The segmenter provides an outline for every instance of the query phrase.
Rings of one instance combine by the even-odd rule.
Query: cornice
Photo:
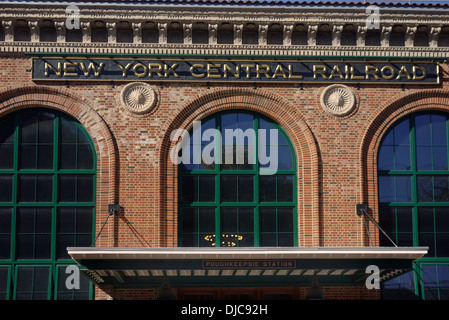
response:
[[[374,57],[392,57],[407,58],[411,57],[434,58],[448,58],[448,48],[438,47],[434,48],[424,47],[389,47],[347,46],[295,46],[297,45],[284,46],[266,45],[262,47],[258,45],[217,45],[195,44],[153,44],[147,43],[135,44],[113,43],[77,43],[13,42],[10,43],[2,43],[0,50],[1,53],[13,52],[26,53],[47,53],[56,54],[60,53],[64,55],[71,54],[94,54],[155,55],[177,55],[181,54],[190,55],[208,55],[212,56],[219,55],[228,55],[269,56],[273,55],[286,56],[321,56]]]

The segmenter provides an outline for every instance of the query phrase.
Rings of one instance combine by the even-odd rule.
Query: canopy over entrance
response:
[[[168,277],[172,286],[180,288],[196,287],[239,286],[308,286],[314,274],[318,276],[321,284],[329,286],[336,285],[341,286],[348,285],[353,286],[364,285],[366,278],[373,273],[366,273],[366,268],[372,264],[380,269],[380,280],[385,281],[412,269],[412,262],[427,254],[428,247],[302,247],[250,248],[120,248],[69,247],[68,253],[83,269],[83,271],[94,283],[119,287],[160,287],[163,279]]]

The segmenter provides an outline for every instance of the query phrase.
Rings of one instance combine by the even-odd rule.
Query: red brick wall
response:
[[[245,109],[259,112],[277,121],[286,131],[295,147],[298,166],[298,225],[300,246],[369,246],[363,222],[355,213],[355,204],[367,202],[371,213],[377,215],[376,154],[379,142],[389,125],[406,114],[423,109],[435,109],[449,111],[448,65],[441,64],[444,77],[441,85],[431,86],[370,85],[350,86],[357,97],[357,108],[350,115],[340,118],[329,115],[320,107],[319,96],[325,85],[311,84],[300,87],[296,85],[261,84],[256,86],[241,84],[235,86],[211,83],[209,88],[204,84],[173,83],[153,84],[159,93],[157,110],[147,115],[137,116],[123,109],[119,102],[119,93],[124,84],[101,82],[46,82],[34,83],[28,70],[31,66],[31,58],[16,56],[0,56],[0,117],[20,108],[45,107],[61,110],[75,117],[84,125],[94,141],[98,159],[97,198],[97,231],[108,215],[108,203],[118,202],[124,209],[121,215],[106,226],[96,246],[160,247],[177,245],[177,191],[176,171],[168,157],[169,148],[176,143],[169,140],[171,130],[179,128],[189,129],[193,122],[215,112],[227,109]],[[126,291],[116,290],[113,296]]]

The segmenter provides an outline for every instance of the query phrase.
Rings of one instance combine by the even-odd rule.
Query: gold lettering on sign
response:
[[[323,79],[327,79],[327,76],[325,74],[327,71],[327,67],[324,65],[314,65],[313,68],[313,78],[316,79],[319,77],[316,75],[320,74],[321,75]]]
[[[231,68],[228,64],[223,64],[224,78],[228,78],[228,70],[236,79],[240,79],[240,64],[236,64],[235,70]]]
[[[203,72],[204,73],[196,73],[196,69],[199,68],[203,69],[205,68],[204,64],[195,64],[190,67],[190,73],[191,73],[193,77],[198,78],[202,78],[206,76],[207,75]]]
[[[413,80],[422,80],[426,78],[426,72],[425,68],[417,66],[413,66]],[[422,75],[420,76],[417,75],[417,71],[420,70],[422,73]]]
[[[44,73],[47,78],[49,75],[49,69],[53,71],[57,76],[61,77],[62,75],[62,63],[58,61],[57,68],[56,68],[52,65],[47,62],[45,62],[44,69]]]
[[[164,77],[167,78],[171,73],[177,78],[179,78],[179,75],[174,71],[179,64],[178,63],[174,63],[170,68],[167,64],[164,64],[164,70],[165,74]]]
[[[78,66],[78,63],[74,63],[66,62],[64,64],[64,77],[78,77],[78,73],[75,67]]]
[[[397,75],[396,79],[399,80],[403,77],[405,77],[410,80],[412,79],[412,77],[408,71],[406,67],[407,66],[402,66],[400,70],[399,69],[398,77]]]
[[[153,72],[157,74],[158,76],[158,77],[162,78],[165,76],[161,73],[163,69],[163,68],[161,64],[159,63],[149,63],[149,77],[152,77]]]
[[[344,79],[344,77],[339,67],[337,66],[339,65],[335,65],[333,68],[329,77],[329,79],[333,79],[336,76],[340,78],[340,79]]]
[[[395,76],[395,72],[393,67],[389,66],[385,66],[381,68],[381,74],[382,78],[386,80],[390,80]],[[386,70],[390,71],[389,72],[389,74],[386,74]]]
[[[129,69],[133,64],[132,62],[128,63],[125,67],[121,65],[121,64],[117,62],[118,67],[119,66],[122,71],[122,77],[126,77],[127,73],[127,72]]]
[[[381,79],[380,78],[378,75],[379,71],[379,68],[374,66],[366,65],[365,68],[366,79],[369,80],[370,75],[371,75],[377,80]]]
[[[275,78],[279,76],[284,77],[282,78],[287,79],[287,75],[284,70],[282,66],[283,65],[277,65],[277,66],[273,74],[272,78]]]
[[[256,78],[259,79],[262,77],[259,75],[263,74],[268,80],[270,77],[268,74],[268,73],[270,70],[271,69],[269,65],[262,64],[262,65],[257,64],[256,67]]]
[[[94,63],[92,62],[88,64],[87,70],[83,62],[80,62],[80,65],[85,77],[89,77],[92,70],[93,70],[95,77],[99,77],[104,66],[104,63],[100,63],[99,67],[97,70]],[[124,74],[123,76],[125,76]]]
[[[293,74],[293,70],[292,65],[288,65],[289,76],[287,77],[290,79],[303,79],[303,76],[301,75],[297,75]]]
[[[207,77],[210,78],[221,78],[221,76],[219,73],[219,72],[218,68],[221,68],[221,64],[207,64]]]

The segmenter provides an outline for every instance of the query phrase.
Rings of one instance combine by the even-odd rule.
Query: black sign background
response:
[[[242,82],[287,82],[350,83],[376,83],[439,84],[439,67],[437,63],[429,62],[373,62],[357,61],[353,62],[345,61],[295,61],[243,60],[217,60],[147,59],[63,58],[33,58],[32,75],[32,80],[95,81],[173,81]]]

